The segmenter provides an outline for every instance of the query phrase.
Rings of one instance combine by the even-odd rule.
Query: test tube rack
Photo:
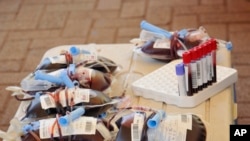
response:
[[[217,94],[229,86],[236,82],[238,78],[238,74],[236,70],[232,68],[220,66],[216,65],[217,73],[217,82],[213,83],[213,84],[208,86],[201,91],[192,95],[193,96],[180,96],[179,94],[177,77],[175,73],[175,65],[181,62],[181,60],[175,60],[165,65],[146,75],[132,83],[132,88],[135,95],[140,96],[158,101],[164,102],[167,104],[175,105],[179,107],[185,107],[189,108],[194,107],[205,101],[211,97]]]

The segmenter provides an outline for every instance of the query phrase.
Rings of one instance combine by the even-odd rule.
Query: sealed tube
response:
[[[66,115],[59,118],[58,121],[61,126],[68,126],[70,122],[75,120],[82,116],[85,112],[85,109],[82,107],[80,107],[70,113],[69,115]]]
[[[209,74],[210,82],[211,85],[213,82],[214,73],[213,69],[214,71],[213,64],[213,57],[212,53],[213,49],[213,42],[214,41],[210,40],[208,42],[208,51],[209,65],[210,68],[209,71],[210,76]]]
[[[154,25],[147,22],[147,21],[144,20],[140,23],[140,27],[145,30],[153,32],[160,34],[162,34],[169,39],[171,39],[172,35],[171,33]]]
[[[197,75],[197,63],[196,65],[197,53],[195,52],[196,51],[192,49],[190,50],[191,56],[191,61],[190,65],[191,67],[191,71],[192,85],[193,93],[197,93],[198,91]]]
[[[182,96],[186,96],[187,94],[186,95],[185,77],[184,64],[182,63],[178,64],[176,66],[176,73],[178,81],[178,85],[179,95]]]
[[[197,68],[199,72],[199,78],[200,76],[198,89],[201,90],[204,88],[204,83],[203,85],[204,79],[203,81],[204,77],[203,79],[204,73],[203,75],[204,71],[203,68],[202,53],[202,47],[200,46],[198,46],[196,47],[198,56],[197,64]]]
[[[212,69],[211,71],[211,59],[210,48],[209,50],[210,44],[207,42],[205,42],[203,48],[204,46],[205,52],[206,63],[207,73],[206,71],[207,75],[207,84],[210,85],[212,84],[212,80],[211,73]]]
[[[35,73],[35,77],[34,75],[35,80],[46,80],[52,83],[54,83],[58,85],[61,85],[63,82],[61,79],[52,75],[41,72],[43,71],[37,70]]]
[[[205,54],[206,53],[205,50],[204,44],[203,44],[199,47],[201,51],[201,54],[202,58],[201,56],[202,69],[203,73],[202,71],[203,77],[202,75],[203,81],[203,88],[206,88],[208,85],[208,83],[207,70],[208,72],[207,67],[207,62]]]
[[[184,52],[182,57],[183,57],[184,68],[185,74],[185,80],[186,88],[185,86],[186,90],[187,96],[192,96],[193,94],[192,89],[192,85],[191,70],[191,65],[190,67],[191,59],[191,55],[189,51],[185,51],[187,52]]]
[[[215,39],[213,39],[211,40],[212,44],[211,46],[213,47],[211,47],[212,53],[211,51],[212,56],[212,60],[213,74],[212,81],[213,83],[217,81],[217,77],[216,70],[217,72],[216,67],[217,66],[216,63],[217,65],[216,61],[216,57],[217,43]]]
[[[201,70],[202,72],[201,59],[201,50],[199,50],[197,46],[193,48],[195,55],[195,59],[196,57],[195,62],[196,60],[197,74],[197,81],[198,91],[201,90],[202,90],[202,83],[203,85],[202,78],[202,74]]]
[[[164,119],[166,115],[165,111],[161,110],[158,110],[156,114],[151,118],[147,121],[147,126],[150,128],[157,128],[159,124],[160,121]]]
[[[74,88],[74,84],[70,78],[69,77],[66,70],[65,70],[61,72],[60,77],[67,88]]]

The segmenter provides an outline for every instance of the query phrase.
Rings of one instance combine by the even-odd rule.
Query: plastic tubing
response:
[[[35,77],[34,75],[35,80],[46,80],[53,83],[60,85],[64,82],[59,78],[52,75],[47,74],[42,72],[43,71],[37,70],[35,73]]]
[[[60,77],[67,88],[74,88],[74,83],[72,81],[69,77],[66,70],[63,70],[60,75]]]
[[[162,34],[169,39],[171,39],[172,35],[171,33],[154,25],[147,22],[148,21],[143,20],[140,24],[140,27],[145,30],[157,33]]]
[[[159,110],[152,118],[147,121],[147,126],[150,128],[157,128],[159,124],[160,121],[164,118],[165,118],[166,114],[165,111],[161,110]]]
[[[69,115],[66,115],[59,118],[58,121],[61,126],[68,126],[70,122],[75,120],[82,116],[85,112],[85,109],[82,107],[80,107],[70,113]]]
[[[24,134],[29,133],[27,132],[34,130],[32,131],[39,129],[40,125],[40,122],[38,121],[34,121],[36,122],[32,122],[31,124],[24,125],[22,128],[22,130]]]

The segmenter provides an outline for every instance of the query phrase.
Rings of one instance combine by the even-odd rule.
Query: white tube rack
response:
[[[211,85],[210,85],[192,96],[179,96],[178,88],[178,84],[177,77],[175,73],[175,65],[181,62],[179,61],[181,60],[175,60],[148,74],[132,83],[132,88],[135,95],[140,96],[158,101],[160,101],[180,107],[194,107],[220,92],[237,81],[238,78],[238,74],[236,69],[220,66],[217,65],[217,82],[216,82]]]

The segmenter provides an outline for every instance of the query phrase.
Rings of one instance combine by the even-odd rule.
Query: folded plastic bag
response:
[[[57,117],[58,118],[53,118],[45,119],[29,123],[24,126],[23,127],[23,135],[21,135],[21,140],[24,141],[35,141],[33,140],[40,141],[62,140],[81,141],[111,141],[112,136],[111,133],[110,129],[108,129],[103,121],[92,117],[81,117],[70,123],[69,125],[65,126],[61,126],[59,123],[60,116],[59,118]]]
[[[24,118],[42,118],[50,116],[55,116],[55,114],[59,114],[64,115],[66,114],[66,111],[71,111],[77,108],[78,107],[83,107],[87,110],[86,111],[84,115],[90,116],[97,117],[108,109],[113,106],[119,102],[120,101],[116,99],[112,99],[102,92],[90,89],[74,88],[70,88],[72,89],[60,89],[56,91],[53,93],[41,93],[40,97],[33,98],[33,99],[30,103],[25,112],[26,114]]]
[[[141,41],[137,41],[135,42],[140,42],[138,47],[142,50],[139,50],[146,55],[152,58],[161,60],[166,61],[170,61],[182,57],[182,53],[186,50],[190,49],[204,42],[210,38],[206,31],[204,27],[201,27],[197,29],[183,29],[179,31],[173,32],[169,32],[165,30],[155,26],[145,21],[141,21],[141,27],[143,30],[141,31],[140,38]]]
[[[115,141],[128,141],[132,140],[149,141],[159,141],[157,140],[166,141],[171,138],[177,141],[185,140],[186,141],[205,141],[207,136],[206,127],[204,123],[197,115],[191,114],[172,114],[174,115],[168,114],[167,115],[161,110],[154,110],[150,108],[142,107],[129,107],[117,113],[115,117],[113,117],[109,120],[109,124],[113,125],[113,127],[117,127],[119,129]]]
[[[106,73],[111,73],[115,71],[117,67],[117,64],[113,61],[105,57],[101,56],[96,56],[96,58],[94,59],[79,58],[82,60],[77,59],[79,60],[76,62],[74,62],[73,57],[74,56],[66,51],[63,51],[65,52],[56,56],[48,57],[47,57],[42,60],[36,68],[35,71],[40,70],[56,70],[66,68],[70,65],[68,64],[84,65],[82,66],[86,67],[100,71]],[[83,52],[88,52],[87,50]]]
[[[107,89],[110,85],[112,80],[112,76],[108,73],[104,73],[100,71],[84,67],[80,65],[75,68],[75,65],[71,68],[55,70],[56,71],[46,70],[38,70],[35,72],[25,77],[21,82],[21,86],[24,91],[31,94],[31,95],[38,91],[47,91],[51,92],[60,87],[64,87],[71,88],[77,86],[81,87],[82,88],[88,88],[100,91],[103,91]]]

